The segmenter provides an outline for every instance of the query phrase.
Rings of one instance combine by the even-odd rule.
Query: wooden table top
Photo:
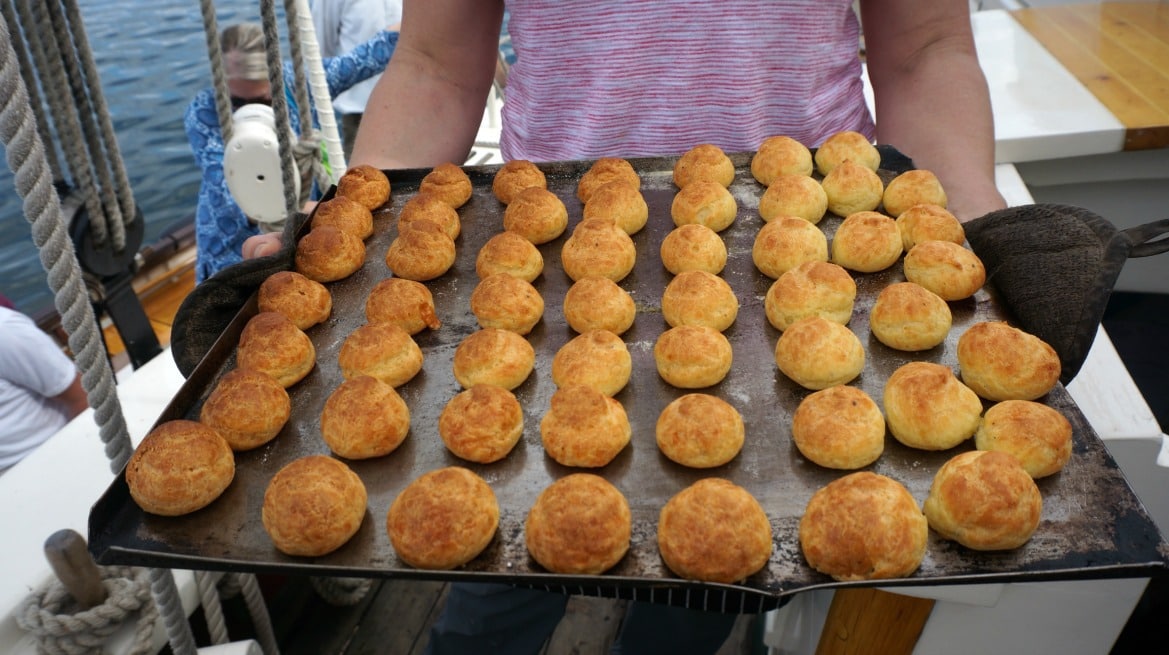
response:
[[[1130,150],[1169,147],[1169,2],[1105,2],[1097,4],[1069,4],[1023,9],[1012,12],[1012,16],[1112,112],[1126,127],[1124,150]]]

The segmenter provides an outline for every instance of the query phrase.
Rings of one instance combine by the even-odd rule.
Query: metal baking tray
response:
[[[291,390],[293,417],[274,441],[256,450],[236,454],[237,477],[221,497],[201,511],[175,519],[145,514],[132,500],[120,474],[90,512],[89,548],[100,562],[191,569],[504,582],[583,593],[669,600],[714,594],[746,611],[774,606],[787,594],[815,587],[919,585],[1161,575],[1167,570],[1169,548],[1116,464],[1061,384],[1041,400],[1066,416],[1074,427],[1074,452],[1064,471],[1038,482],[1044,501],[1041,523],[1028,544],[1008,552],[975,552],[931,533],[927,553],[918,571],[906,579],[840,584],[808,567],[798,545],[798,522],[812,493],[847,472],[824,469],[804,459],[792,443],[789,426],[794,408],[808,393],[777,370],[772,353],[779,334],[764,317],[763,298],[772,281],[756,270],[751,259],[752,240],[762,223],[756,207],[764,189],[749,175],[750,152],[731,155],[738,171],[731,190],[740,207],[734,225],[721,233],[730,255],[723,275],[742,303],[736,323],[725,332],[734,348],[734,366],[724,382],[704,390],[730,402],[743,414],[747,438],[739,456],[720,468],[692,470],[669,461],[657,450],[653,428],[661,408],[684,392],[659,379],[652,357],[653,342],[667,326],[660,312],[660,295],[670,277],[657,256],[662,238],[673,228],[670,212],[674,158],[632,159],[651,213],[647,227],[633,236],[638,255],[634,271],[619,284],[633,295],[638,311],[634,327],[623,336],[634,361],[632,379],[616,397],[625,407],[634,430],[631,444],[599,473],[624,492],[632,508],[633,536],[628,555],[602,576],[566,576],[547,573],[526,553],[522,524],[539,491],[573,470],[555,463],[542,450],[538,424],[555,389],[550,374],[552,355],[575,334],[565,322],[560,304],[571,282],[560,266],[559,253],[568,233],[540,247],[546,267],[534,284],[546,300],[545,316],[528,337],[538,353],[535,371],[515,392],[525,411],[523,439],[503,461],[485,465],[464,462],[447,451],[437,433],[437,419],[446,402],[460,390],[452,374],[452,355],[459,342],[478,327],[468,300],[478,279],[473,266],[479,246],[502,229],[502,206],[490,192],[495,166],[466,167],[474,186],[473,198],[459,210],[462,226],[454,269],[430,283],[442,327],[415,336],[425,355],[423,372],[399,389],[411,410],[411,432],[402,446],[383,458],[347,462],[368,487],[368,512],[358,533],[341,549],[320,558],[292,558],[275,550],[258,516],[267,482],[285,463],[308,454],[330,454],[319,434],[319,414],[329,393],[342,381],[336,362],[342,340],[364,321],[364,302],[371,287],[390,274],[384,262],[400,206],[415,194],[425,170],[387,171],[393,186],[392,202],[375,213],[376,234],[367,241],[367,262],[355,275],[329,285],[334,298],[333,317],[307,331],[318,351],[317,367]],[[655,528],[660,508],[675,492],[708,475],[726,478],[752,492],[770,517],[775,548],[767,565],[738,586],[680,580],[664,566],[657,549]],[[450,465],[467,466],[493,487],[502,508],[498,535],[479,557],[456,571],[439,572],[411,569],[395,556],[384,527],[389,505],[406,484],[427,471]],[[854,274],[859,292],[850,326],[868,352],[864,371],[854,383],[881,403],[884,380],[899,366],[911,360],[934,361],[957,369],[956,340],[976,321],[1009,318],[989,283],[971,299],[951,303],[954,325],[945,343],[921,354],[890,350],[870,336],[867,313],[880,289],[904,278],[899,264],[878,274]],[[200,406],[221,375],[234,367],[239,330],[256,311],[253,297],[158,419],[197,418]],[[973,439],[943,453],[910,449],[887,435],[885,453],[867,469],[901,481],[921,503],[936,471],[951,456],[973,448]],[[569,208],[569,231],[580,221],[581,206],[575,195],[576,183],[592,162],[541,163],[550,187]],[[887,182],[905,164],[893,149],[884,149],[883,175]],[[819,224],[830,237],[841,219],[830,214]]]

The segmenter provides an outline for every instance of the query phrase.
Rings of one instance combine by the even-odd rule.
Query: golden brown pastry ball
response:
[[[328,397],[320,416],[320,429],[323,440],[336,455],[350,459],[365,459],[383,456],[393,451],[405,440],[410,428],[410,412],[405,402],[392,386],[370,376],[362,375],[343,381]]]
[[[270,376],[286,388],[300,381],[315,367],[316,351],[312,341],[285,316],[277,312],[261,312],[249,319],[242,331],[237,348],[237,367],[251,369]]]
[[[409,223],[405,230],[400,230],[398,236],[391,242],[385,257],[385,264],[395,276],[417,281],[426,281],[439,277],[448,271],[454,263],[456,258],[455,244],[441,226],[429,220],[419,219]]]
[[[366,318],[369,323],[393,323],[412,335],[416,334],[427,328],[436,330],[442,325],[436,314],[433,296],[429,289],[420,282],[403,278],[392,277],[381,280],[371,290],[367,298],[364,309]]]
[[[532,161],[517,159],[506,162],[498,169],[493,177],[492,186],[493,193],[502,204],[509,204],[519,192],[526,188],[532,187],[547,188],[546,175]]]
[[[965,242],[964,229],[960,221],[944,208],[933,204],[924,203],[911,206],[899,215],[896,220],[902,235],[904,251],[908,252],[919,242],[934,240],[949,241],[960,245]]]
[[[826,194],[828,211],[840,216],[845,217],[858,212],[875,210],[881,202],[883,191],[883,183],[877,173],[862,165],[850,161],[846,161],[837,166],[822,179],[821,184]]]
[[[704,225],[717,232],[724,230],[733,223],[737,212],[737,204],[733,196],[727,188],[716,182],[700,180],[688,184],[675,195],[671,207],[671,215],[675,225],[698,224]]]
[[[453,371],[455,379],[466,389],[479,384],[488,384],[513,390],[525,381],[533,369],[535,362],[535,349],[525,338],[512,331],[494,328],[484,328],[469,335],[457,346],[453,359]]]
[[[677,227],[669,232],[663,240],[660,247],[660,258],[664,267],[671,273],[676,275],[687,270],[701,270],[714,274],[720,274],[727,262],[727,248],[719,235],[708,227],[700,224],[688,224]]]
[[[317,557],[330,553],[348,542],[360,527],[367,509],[367,492],[361,479],[344,463],[325,455],[310,455],[292,461],[277,472],[267,486],[261,511],[262,524],[276,548],[287,555]]]
[[[813,494],[799,523],[799,537],[801,549],[810,566],[838,581],[868,580],[907,577],[917,570],[925,555],[928,539],[928,523],[915,499],[901,483],[885,476],[865,471],[849,474],[830,483]]]
[[[922,286],[948,301],[960,300],[971,296],[982,287],[986,279],[986,270],[980,258],[973,252],[956,243],[935,240],[917,243],[906,255],[903,268],[906,279]]]
[[[349,197],[359,202],[372,212],[388,201],[391,194],[391,184],[385,173],[375,167],[367,165],[358,165],[347,169],[337,183],[336,195]]]
[[[828,241],[823,232],[815,225],[801,218],[790,216],[778,216],[763,225],[754,239],[752,250],[752,258],[755,265],[764,275],[774,279],[791,269],[806,262],[815,261],[825,262],[828,258]]]
[[[420,183],[419,192],[436,196],[443,199],[447,204],[456,209],[460,207],[470,199],[472,194],[472,184],[466,172],[460,167],[450,162],[446,162],[438,165],[423,177]]]
[[[817,169],[822,175],[827,175],[844,161],[850,161],[874,171],[880,167],[880,153],[867,137],[855,131],[842,131],[831,136],[822,143],[817,149],[814,156]]]
[[[317,204],[312,214],[310,228],[314,229],[322,225],[331,225],[356,237],[363,240],[373,234],[373,219],[371,211],[358,201],[346,196],[335,196]]]
[[[952,324],[952,314],[947,303],[937,295],[912,282],[903,282],[890,285],[881,291],[870,310],[869,324],[873,334],[881,343],[898,350],[913,352],[927,350],[941,344],[948,334]]]
[[[723,380],[729,372],[733,362],[733,349],[728,339],[719,331],[706,326],[682,325],[667,330],[658,337],[653,352],[655,364],[660,376],[668,383],[679,388],[694,389],[712,386]]]
[[[681,325],[701,325],[724,331],[733,324],[738,314],[739,302],[735,292],[725,280],[715,275],[702,271],[687,271],[677,275],[668,283],[663,293],[661,304],[663,317],[672,328]]]
[[[690,393],[681,396],[670,402],[659,415],[655,425],[655,436],[658,447],[665,456],[676,463],[693,468],[708,468],[720,466],[732,460],[741,450],[745,437],[745,427],[741,414],[729,403],[715,396],[702,393]]]
[[[956,446],[974,435],[981,419],[982,405],[977,395],[959,380],[947,366],[929,362],[917,361],[903,364],[887,379],[883,393],[883,400],[889,432],[905,446],[927,450],[945,450]]]
[[[801,401],[793,415],[791,428],[793,441],[803,455],[816,464],[832,469],[855,470],[871,464],[879,458],[883,451],[886,428],[884,417],[874,400],[860,388],[843,385],[837,385],[810,394]]]
[[[1048,393],[1058,381],[1061,371],[1061,363],[1054,349],[1040,338],[1000,321],[986,321],[971,326],[958,338],[957,351],[959,367],[963,381],[980,396],[992,401],[1015,400],[1034,400]]]
[[[636,315],[636,306],[630,294],[610,279],[602,277],[585,277],[575,282],[566,292],[563,302],[563,312],[568,325],[574,330],[581,334],[594,330],[604,330],[620,336],[633,325]]]
[[[612,181],[598,187],[593,191],[583,209],[582,219],[599,218],[612,221],[629,235],[637,233],[646,225],[648,218],[648,205],[638,188],[627,182],[621,181]]]
[[[284,314],[302,331],[325,320],[330,316],[332,308],[332,296],[324,285],[294,271],[280,271],[267,277],[259,288],[257,301],[259,311],[264,312],[272,311]]]
[[[1039,524],[1042,508],[1041,495],[1035,483],[1016,458],[1006,453],[990,451],[968,451],[955,456],[944,464],[936,473],[923,507],[929,526],[945,538],[979,551],[1008,550],[1020,547],[1030,538]]]
[[[505,273],[532,283],[542,273],[544,265],[543,256],[532,242],[519,233],[511,231],[505,231],[491,237],[480,249],[476,258],[476,272],[481,279],[494,274]]]
[[[580,222],[561,248],[561,262],[565,272],[573,281],[592,276],[605,277],[618,283],[631,272],[636,261],[636,248],[630,236],[614,224],[601,219],[592,219]]]
[[[758,208],[761,218],[766,222],[781,216],[793,216],[804,219],[813,224],[818,224],[828,210],[828,199],[824,188],[819,181],[808,176],[796,174],[782,174],[774,179],[760,198]]]
[[[903,252],[901,234],[893,219],[874,211],[862,211],[850,215],[838,226],[832,241],[832,261],[847,269],[865,273],[877,272],[890,267],[897,262]]]
[[[407,229],[410,224],[420,220],[428,220],[439,226],[442,230],[452,241],[458,238],[461,232],[461,222],[457,211],[442,198],[438,196],[421,192],[404,203],[399,213],[398,226],[399,233]]]
[[[1060,471],[1071,457],[1073,430],[1070,423],[1059,411],[1037,402],[1025,400],[1008,400],[996,404],[986,411],[975,435],[975,444],[978,449],[1005,452],[1016,457],[1031,477],[1036,479],[1048,476]]]
[[[589,473],[575,473],[558,480],[542,491],[527,516],[524,529],[525,543],[530,554],[542,566],[553,573],[599,575],[618,563],[629,548],[632,533],[631,514],[627,500],[617,488],[603,478]]]
[[[819,316],[842,325],[848,324],[853,311],[857,290],[855,282],[846,270],[830,262],[810,261],[799,265],[782,274],[769,288],[764,301],[765,315],[772,326],[779,330],[784,331],[797,321],[812,316]]]
[[[614,333],[604,330],[591,330],[574,337],[558,350],[553,359],[551,370],[552,380],[557,387],[579,384],[589,386],[608,396],[613,396],[627,384],[632,372],[632,358],[624,342]]]
[[[668,568],[682,578],[722,583],[732,583],[743,580],[763,568],[770,558],[773,546],[770,522],[756,499],[745,489],[723,479],[705,478],[684,489],[667,501],[660,512],[658,526],[658,543],[661,554]]]
[[[403,385],[414,377],[422,368],[423,354],[418,345],[404,329],[392,323],[368,323],[355,329],[342,343],[338,356],[339,367],[344,378],[350,379],[363,375],[372,376],[393,387]]]
[[[734,164],[721,148],[712,144],[700,144],[683,153],[676,162],[673,171],[673,182],[679,189],[683,189],[695,182],[704,181],[714,182],[725,188],[730,186],[733,181],[735,173]]]
[[[491,463],[504,458],[518,442],[523,432],[523,414],[521,406],[512,392],[502,387],[490,385],[477,385],[460,392],[449,401],[440,414],[438,426],[440,436],[450,452],[463,459],[479,463]]]
[[[590,386],[579,384],[569,384],[556,390],[550,399],[550,408],[541,420],[540,429],[544,449],[551,458],[564,466],[596,468],[606,466],[629,444],[632,434],[631,426],[621,403]]]
[[[750,168],[753,176],[759,183],[768,187],[778,175],[791,174],[810,176],[813,171],[813,162],[810,150],[803,144],[789,136],[773,136],[764,140],[751,160]]]
[[[581,203],[587,205],[595,191],[606,184],[618,181],[627,183],[636,191],[640,190],[641,182],[640,177],[628,161],[621,158],[602,158],[595,161],[579,180],[577,188],[577,197]]]
[[[864,367],[865,353],[862,344],[853,332],[841,324],[817,315],[801,319],[789,325],[777,341],[775,351],[775,361],[781,372],[798,384],[810,390],[818,390],[847,383],[859,376]]]
[[[408,485],[392,502],[386,521],[388,535],[396,554],[408,565],[419,569],[450,570],[463,565],[477,557],[493,539],[498,527],[499,509],[496,497],[490,486],[478,475],[462,467],[447,467],[423,474]]]
[[[503,220],[503,230],[516,232],[535,244],[542,244],[556,239],[565,231],[568,221],[567,210],[562,200],[552,192],[542,187],[529,187],[518,192],[504,211]]]
[[[911,207],[918,204],[927,203],[945,208],[947,204],[947,196],[939,180],[933,172],[921,169],[916,169],[902,173],[889,182],[883,193],[883,204],[886,213],[895,218]]]
[[[234,456],[231,447],[215,429],[197,422],[179,419],[161,423],[147,434],[131,456],[124,472],[130,495],[138,506],[148,513],[164,516],[177,516],[191,513],[208,505],[220,496],[233,481],[235,469]]]
[[[281,384],[268,375],[247,369],[235,368],[222,376],[200,409],[199,421],[215,430],[236,451],[250,450],[269,442],[279,433],[291,415],[291,403],[288,393]]]
[[[366,252],[364,242],[357,237],[330,225],[322,225],[303,236],[297,244],[295,255],[295,269],[310,279],[319,282],[331,282],[345,278],[360,269],[364,262]]]
[[[479,282],[471,293],[470,300],[470,309],[477,319],[480,326],[485,328],[492,327],[513,331],[521,335],[527,335],[542,318],[544,310],[544,301],[538,290],[525,280],[503,273],[490,275]]]

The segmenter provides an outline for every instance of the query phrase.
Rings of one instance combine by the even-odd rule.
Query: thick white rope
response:
[[[307,0],[297,0],[298,29],[303,45],[303,57],[309,70],[309,86],[313,101],[317,109],[317,116],[324,139],[329,167],[329,174],[328,184],[335,184],[346,171],[346,161],[320,53],[310,9]]]
[[[104,567],[99,569],[107,596],[103,603],[87,609],[81,609],[61,582],[54,579],[25,598],[17,609],[16,618],[18,625],[36,637],[39,653],[70,655],[82,653],[102,653],[107,639],[129,621],[136,619],[137,625],[128,655],[144,655],[153,649],[154,624],[158,614],[155,604],[151,600],[151,592],[147,570],[128,567]]]

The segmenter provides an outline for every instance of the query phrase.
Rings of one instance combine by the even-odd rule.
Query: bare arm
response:
[[[401,36],[392,58],[370,97],[355,143],[351,164],[368,164],[381,168],[424,167],[446,162],[461,164],[468,154],[479,126],[495,69],[503,7],[502,0],[407,0],[404,5]]]
[[[977,59],[970,24],[968,3],[964,0],[939,0],[935,2],[918,2],[914,0],[862,0],[862,9],[869,73],[874,88],[878,142],[892,144],[910,156],[919,168],[931,170],[939,177],[948,195],[950,210],[963,222],[1006,206],[994,183],[994,129],[986,81]]]
[[[63,392],[51,399],[62,408],[69,419],[72,419],[89,407],[87,396],[82,386],[79,373],[74,379],[70,386]]]

